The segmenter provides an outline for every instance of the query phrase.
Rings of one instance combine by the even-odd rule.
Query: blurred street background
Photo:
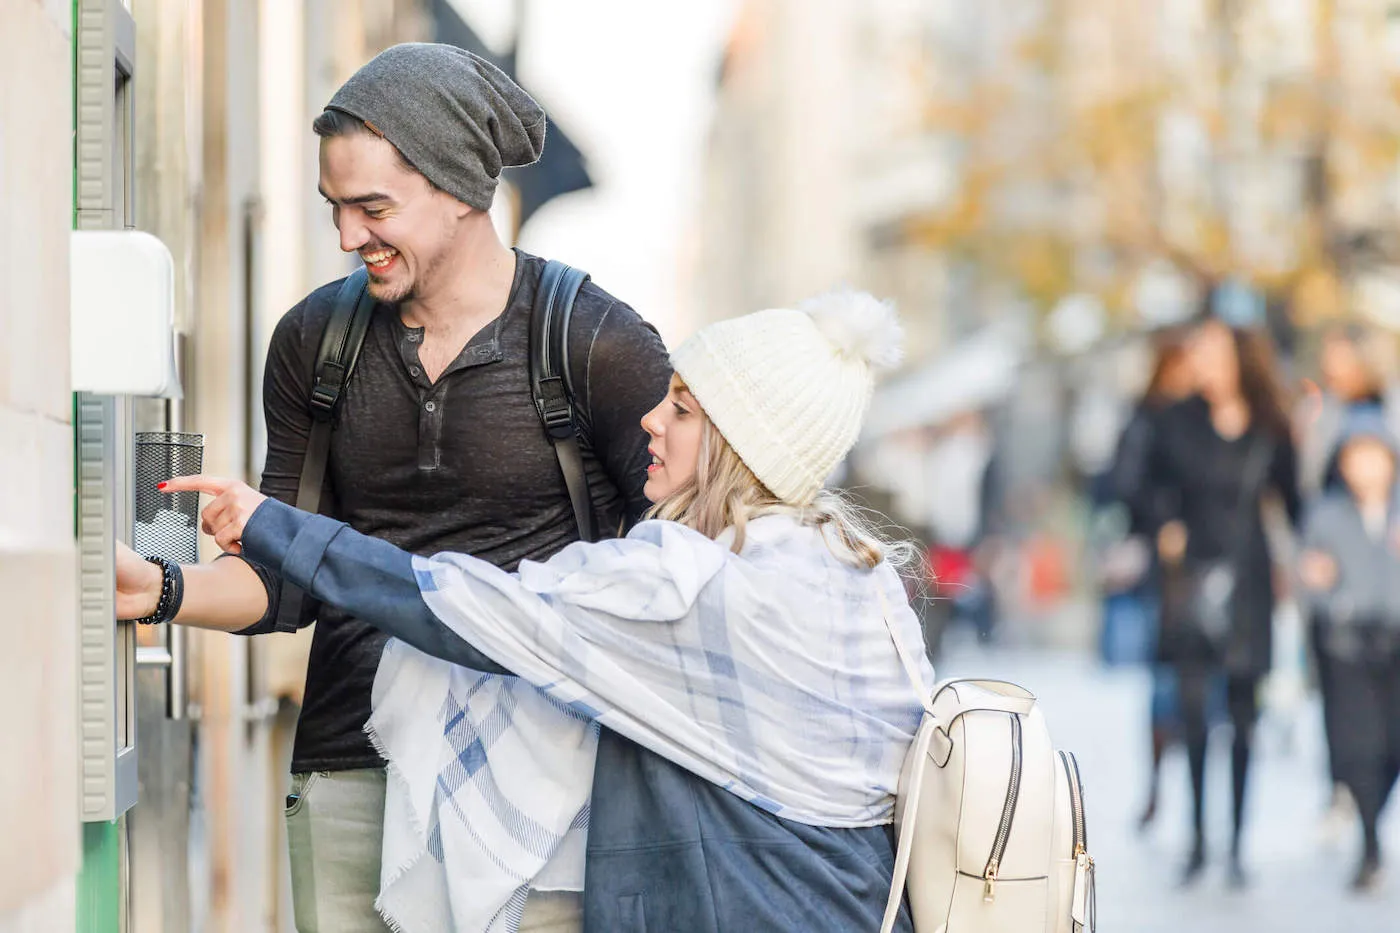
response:
[[[1391,809],[1381,825],[1389,872],[1366,894],[1348,890],[1361,848],[1354,812],[1334,805],[1307,622],[1292,596],[1290,532],[1276,516],[1279,599],[1257,734],[1243,853],[1248,885],[1227,887],[1229,725],[1211,734],[1206,872],[1190,889],[1178,886],[1191,842],[1187,764],[1179,743],[1165,750],[1157,812],[1145,829],[1155,631],[1151,602],[1111,570],[1131,535],[1129,510],[1106,485],[1125,429],[1157,366],[1161,337],[1202,314],[1268,337],[1302,446],[1317,402],[1354,400],[1341,371],[1363,367],[1366,398],[1391,398],[1400,370],[1400,0],[706,0],[686,4],[601,0],[0,0],[0,336],[0,591],[14,596],[19,650],[0,660],[0,709],[43,709],[12,743],[36,751],[0,768],[0,827],[34,845],[0,861],[0,933],[64,930],[77,902],[81,931],[291,931],[281,813],[310,632],[239,640],[192,631],[184,685],[163,668],[131,673],[114,702],[140,726],[140,803],[128,811],[96,805],[75,834],[72,800],[112,779],[73,763],[81,714],[98,702],[74,661],[74,603],[104,597],[100,563],[80,593],[74,544],[76,407],[66,372],[67,303],[69,228],[129,227],[157,234],[175,256],[175,305],[183,400],[135,403],[121,430],[182,427],[205,434],[205,471],[256,481],[264,457],[260,382],[267,340],[278,319],[310,290],[351,270],[316,188],[316,143],[309,126],[340,82],[380,50],[399,41],[446,41],[490,56],[537,98],[551,116],[544,161],[509,173],[492,215],[510,242],[584,268],[676,342],[706,322],[854,285],[896,302],[907,331],[907,361],[876,393],[864,437],[836,480],[905,529],[927,556],[919,603],[938,672],[1015,679],[1039,695],[1057,743],[1080,754],[1085,772],[1102,931],[1400,931],[1400,820]],[[1341,333],[1356,359],[1331,366],[1327,346]],[[180,692],[189,715],[167,715]]]

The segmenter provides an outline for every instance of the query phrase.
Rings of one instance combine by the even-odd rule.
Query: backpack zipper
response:
[[[1058,750],[1068,781],[1072,814],[1074,845],[1071,857],[1075,860],[1075,877],[1071,900],[1072,928],[1078,933],[1087,928],[1092,931],[1096,926],[1096,892],[1094,859],[1087,854],[1087,829],[1082,794],[1082,785],[1077,760],[1073,754],[1063,750]]]
[[[984,902],[991,903],[995,897],[995,888],[1000,862],[1007,846],[1018,799],[1021,780],[1023,746],[1022,727],[1019,715],[1011,714],[1012,750],[1011,770],[1004,807],[991,853],[984,872]]]
[[[1081,790],[1080,776],[1077,761],[1071,753],[1060,749],[1058,753],[1065,771],[1069,788],[1072,814],[1074,846],[1070,857],[1075,858],[1087,851],[1087,830]]]

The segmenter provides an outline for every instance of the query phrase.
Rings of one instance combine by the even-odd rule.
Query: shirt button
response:
[[[425,405],[425,410],[430,413],[434,412],[436,409],[436,404],[432,401],[428,401]]]
[[[413,377],[418,377],[420,374],[420,369],[415,366],[410,367],[410,372]]]

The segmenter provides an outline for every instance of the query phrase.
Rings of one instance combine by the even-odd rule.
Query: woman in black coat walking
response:
[[[1245,881],[1240,857],[1246,789],[1259,681],[1270,668],[1274,603],[1273,564],[1260,509],[1267,493],[1277,493],[1294,525],[1299,518],[1296,455],[1268,337],[1209,319],[1196,327],[1187,345],[1200,394],[1163,412],[1154,434],[1142,507],[1156,514],[1158,548],[1165,568],[1159,657],[1176,668],[1194,799],[1193,817],[1194,843],[1184,874],[1187,883],[1199,876],[1205,861],[1203,820],[1208,698],[1223,679],[1234,732],[1232,754],[1233,812],[1230,881],[1237,886]]]

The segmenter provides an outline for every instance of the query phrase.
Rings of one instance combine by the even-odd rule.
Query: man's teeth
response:
[[[372,265],[384,265],[398,253],[395,250],[390,249],[370,253],[362,254],[366,263]]]
[[[660,458],[654,455],[653,454],[652,460],[652,464],[658,466],[663,464]]]

